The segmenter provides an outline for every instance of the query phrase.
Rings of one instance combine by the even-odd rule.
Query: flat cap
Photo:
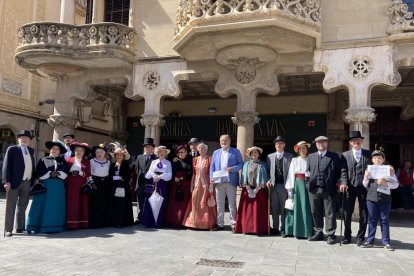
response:
[[[328,141],[329,139],[325,136],[317,136],[319,137],[315,138],[314,142],[324,141]]]

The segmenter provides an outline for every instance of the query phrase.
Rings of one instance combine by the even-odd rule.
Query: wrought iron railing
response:
[[[292,18],[309,25],[314,26],[320,26],[320,0],[179,0],[179,5],[176,17],[176,21],[175,36],[179,35],[181,31],[194,21],[207,20],[213,20],[224,17],[237,19],[238,16],[249,15],[267,15],[272,14]]]
[[[56,48],[77,50],[82,49],[102,48],[102,46],[125,51],[135,55],[136,51],[136,34],[135,30],[124,25],[116,23],[103,23],[79,25],[74,25],[51,22],[37,22],[24,25],[18,29],[18,45],[16,51],[19,52],[34,47],[38,49],[47,48]]]

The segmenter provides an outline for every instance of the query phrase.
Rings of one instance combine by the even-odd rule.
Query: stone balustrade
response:
[[[402,0],[393,0],[388,10],[388,14],[390,15],[390,24],[387,32],[392,35],[392,34],[396,34],[404,32],[410,32],[414,31],[414,23],[413,12],[411,12],[408,5]]]
[[[292,19],[300,23],[308,25],[320,29],[320,0],[180,0],[176,18],[175,36],[178,37],[187,26],[201,24],[208,24],[208,22],[216,23],[223,19],[236,21],[246,19],[250,19],[272,16],[279,16]]]
[[[24,25],[18,29],[17,35],[18,39],[16,53],[32,49],[44,49],[71,50],[75,51],[80,50],[92,50],[105,48],[109,48],[124,51],[135,56],[136,52],[136,34],[135,30],[124,25],[116,23],[103,23],[79,25],[74,25],[52,22],[37,22]]]

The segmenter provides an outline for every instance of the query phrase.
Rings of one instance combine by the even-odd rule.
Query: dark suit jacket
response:
[[[326,155],[322,159],[321,165],[324,167],[325,179],[325,184],[328,194],[334,196],[336,192],[336,184],[340,177],[340,159],[338,154],[329,151],[327,151]],[[310,176],[305,178],[305,183],[308,191],[313,192],[316,188],[318,172],[318,164],[319,158],[318,151],[309,155],[307,165],[307,170],[310,174]]]
[[[275,185],[275,176],[276,160],[277,156],[276,152],[273,153],[268,155],[267,158],[267,172],[269,173],[268,177],[273,185]],[[292,158],[294,158],[294,155],[288,152],[284,152],[282,159],[283,159],[283,167],[284,183],[285,185],[288,176],[289,168]]]
[[[354,158],[353,154],[352,149],[350,150],[342,153],[341,158],[341,175],[340,179],[341,185],[353,186],[354,180],[354,166],[356,161]],[[372,165],[371,156],[371,152],[367,150],[363,149],[362,150],[361,158],[360,162],[362,162],[362,169],[364,174],[366,172],[365,171],[368,165]],[[362,185],[362,178],[360,184]]]
[[[7,150],[4,159],[2,171],[3,178],[2,179],[3,184],[7,182],[11,182],[11,188],[16,189],[19,187],[24,175],[25,166],[23,154],[20,145],[16,145],[14,146],[10,146]],[[34,149],[28,146],[28,150],[32,161],[32,169],[31,184],[33,184],[35,177],[35,168],[34,153]]]
[[[136,167],[137,181],[136,189],[139,187],[137,186],[141,186],[145,185],[146,182],[145,175],[148,171],[153,160],[157,159],[156,155],[154,154],[153,153],[150,157],[150,159],[146,165],[145,162],[145,156],[143,153],[136,158],[135,169]]]

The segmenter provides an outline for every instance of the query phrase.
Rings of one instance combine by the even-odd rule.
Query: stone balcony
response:
[[[285,55],[301,53],[312,53],[314,49],[320,45],[320,0],[180,0],[177,14],[174,41],[174,49],[189,61],[194,61],[212,59],[216,57],[218,51],[225,48],[241,45],[255,45],[270,48],[281,58]],[[313,54],[309,54],[310,59]]]
[[[20,27],[17,34],[18,40],[15,57],[16,62],[22,67],[33,73],[41,75],[52,75],[58,73],[77,74],[89,69],[99,69],[123,67],[129,67],[134,62],[136,53],[136,34],[135,30],[124,25],[115,23],[103,23],[80,25],[74,25],[52,22],[35,22],[24,25]]]

